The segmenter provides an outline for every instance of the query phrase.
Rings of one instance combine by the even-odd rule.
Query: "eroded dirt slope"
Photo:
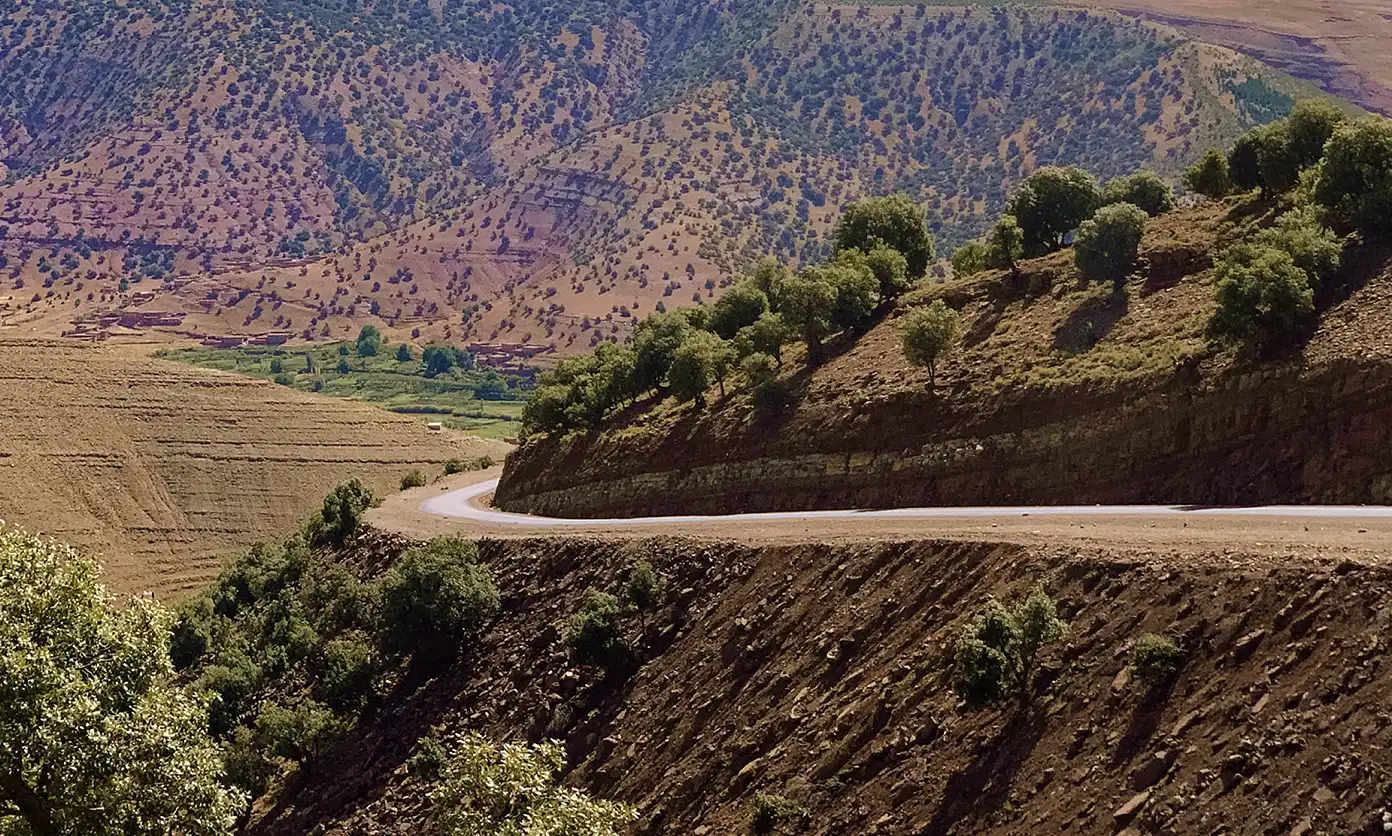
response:
[[[434,475],[446,459],[500,453],[498,443],[428,431],[423,422],[347,401],[309,396],[251,379],[63,341],[0,340],[0,519],[104,553],[109,582],[117,589],[175,594],[200,586],[216,573],[221,555],[258,539],[284,535],[308,515],[330,489],[351,476],[361,477],[380,492],[397,488],[402,476],[417,466]]]
[[[1385,664],[1392,572],[1381,562],[1252,557],[1234,550],[1174,552],[924,541],[755,547],[709,541],[552,539],[486,542],[482,550],[504,593],[504,615],[479,648],[452,662],[419,665],[383,710],[287,788],[280,805],[252,829],[264,834],[416,832],[425,813],[422,788],[405,777],[411,743],[438,721],[479,729],[499,738],[564,739],[575,767],[567,780],[594,793],[635,803],[642,813],[633,833],[706,835],[748,833],[751,800],[760,791],[793,797],[810,809],[809,834],[1064,833],[1379,833],[1392,798],[1391,729],[1385,710],[1392,684]],[[1067,641],[1046,653],[1038,683],[1045,693],[1032,708],[967,713],[957,705],[948,682],[949,651],[964,621],[989,596],[1018,595],[1035,582],[1045,583],[1071,627]],[[668,575],[670,595],[642,627],[642,666],[631,678],[605,683],[567,666],[560,633],[587,587],[610,588],[639,557],[650,560]],[[1124,674],[1132,642],[1145,631],[1165,632],[1182,641],[1189,655],[1172,689],[1147,698]],[[405,541],[377,542],[375,552],[395,553]]]

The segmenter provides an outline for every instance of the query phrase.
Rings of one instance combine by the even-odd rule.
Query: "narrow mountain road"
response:
[[[410,537],[425,538],[451,533],[479,537],[596,536],[619,537],[683,536],[740,540],[753,543],[903,539],[988,540],[1064,546],[1117,546],[1168,553],[1241,554],[1324,559],[1344,557],[1382,561],[1392,557],[1392,508],[1380,506],[1285,506],[1226,508],[1186,508],[1175,506],[1068,506],[938,508],[757,513],[722,516],[678,516],[623,519],[557,519],[506,513],[487,504],[501,471],[497,469],[449,477],[433,485],[393,495],[367,517],[372,525]]]

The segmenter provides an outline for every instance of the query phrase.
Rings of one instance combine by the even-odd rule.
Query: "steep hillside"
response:
[[[540,2],[323,4],[264,0],[107,4],[66,0],[38,8],[15,3],[0,20],[0,134],[6,178],[0,193],[0,321],[34,334],[213,336],[283,332],[297,339],[337,338],[370,321],[417,340],[536,342],[565,350],[623,336],[631,313],[711,298],[750,257],[771,251],[799,258],[820,255],[835,207],[863,193],[907,190],[927,205],[945,245],[973,236],[1021,175],[1045,163],[1083,163],[1103,177],[1146,164],[1171,174],[1207,146],[1227,142],[1244,126],[1276,117],[1313,89],[1235,55],[1120,16],[1050,9],[840,8],[801,3],[584,3],[561,11]],[[146,312],[119,322],[100,315],[113,311]]]
[[[398,488],[401,478],[414,467],[437,471],[445,460],[500,452],[502,445],[427,431],[423,422],[354,403],[299,394],[261,381],[59,341],[3,340],[0,349],[0,519],[102,552],[110,585],[121,591],[153,590],[163,595],[185,594],[217,573],[221,557],[258,539],[280,537],[295,527],[335,484],[356,475],[382,492]]]
[[[779,415],[756,417],[744,391],[713,401],[708,409],[645,400],[597,432],[536,438],[510,457],[497,497],[503,508],[572,516],[972,504],[1388,502],[1389,471],[1384,450],[1392,392],[1388,387],[1387,301],[1392,295],[1392,261],[1385,243],[1350,248],[1341,273],[1321,286],[1315,300],[1318,319],[1287,353],[1274,355],[1212,345],[1203,333],[1214,307],[1213,254],[1265,219],[1270,207],[1248,200],[1187,210],[1153,219],[1143,240],[1141,268],[1118,289],[1081,281],[1068,250],[1026,264],[1018,280],[1002,273],[926,288],[859,339],[843,339],[825,366],[789,373],[796,405]],[[929,388],[927,370],[910,368],[900,348],[898,314],[941,296],[962,312],[961,345],[940,362],[937,387]]]
[[[574,766],[566,782],[598,796],[635,803],[640,815],[632,834],[733,834],[750,832],[756,793],[789,797],[809,813],[804,827],[788,821],[776,832],[817,834],[1030,833],[1214,833],[1242,821],[1253,833],[1375,833],[1387,814],[1388,764],[1376,753],[1392,743],[1382,710],[1392,684],[1379,658],[1388,611],[1386,566],[1314,559],[1276,562],[1235,549],[1225,554],[1136,553],[928,541],[830,546],[749,547],[714,542],[545,540],[484,542],[481,556],[499,580],[503,614],[475,648],[413,667],[386,701],[287,782],[274,807],[259,814],[249,830],[264,834],[414,832],[423,826],[426,786],[404,768],[417,740],[438,722],[505,740],[561,739]],[[1037,582],[1046,585],[1072,629],[1042,660],[1041,695],[1030,708],[966,712],[950,687],[951,649],[970,614],[992,595],[1009,600]],[[643,622],[626,625],[642,664],[632,675],[609,679],[568,665],[561,635],[586,588],[612,589],[635,560],[648,560],[667,576],[669,591]],[[1168,633],[1186,649],[1180,671],[1170,686],[1149,693],[1127,670],[1134,642],[1144,632]],[[359,558],[380,566],[405,544],[376,541]]]

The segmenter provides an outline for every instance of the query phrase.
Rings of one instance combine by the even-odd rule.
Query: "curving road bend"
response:
[[[434,485],[394,494],[367,516],[371,525],[420,540],[444,534],[502,538],[561,536],[600,536],[610,538],[684,536],[712,539],[735,539],[756,544],[911,539],[968,540],[1055,546],[1121,546],[1133,551],[1213,555],[1233,554],[1325,559],[1350,557],[1381,561],[1392,559],[1392,506],[1284,506],[1217,508],[1189,508],[1177,506],[1077,506],[930,508],[756,513],[716,516],[676,516],[612,519],[561,519],[507,513],[487,504],[502,468],[447,477]]]

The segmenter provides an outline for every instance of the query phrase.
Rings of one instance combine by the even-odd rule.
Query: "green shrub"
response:
[[[370,357],[378,354],[382,346],[382,338],[380,332],[375,326],[367,325],[361,329],[356,341],[356,352],[361,357]]]
[[[787,277],[787,270],[776,256],[768,255],[759,260],[753,270],[750,279],[757,288],[764,293],[771,310],[775,312],[779,310],[782,284]]]
[[[1097,211],[1102,199],[1100,188],[1092,175],[1078,167],[1058,167],[1046,166],[1037,170],[1013,191],[1006,205],[1006,214],[1015,218],[1023,234],[1023,251],[1029,255],[1039,255],[1062,248],[1067,235]]]
[[[1316,284],[1334,274],[1340,265],[1343,247],[1342,242],[1334,232],[1318,222],[1313,211],[1308,208],[1285,213],[1279,218],[1274,226],[1259,233],[1255,239],[1256,243],[1286,252],[1291,256],[1295,264],[1309,275],[1312,284]]]
[[[903,317],[900,324],[902,348],[906,358],[913,365],[928,368],[930,375],[930,385],[935,383],[936,365],[938,360],[948,349],[956,338],[959,326],[959,316],[940,299],[928,306],[915,308],[907,312]]]
[[[754,810],[749,831],[756,836],[767,836],[776,832],[779,827],[788,824],[799,826],[806,824],[810,817],[809,813],[805,807],[792,799],[773,794],[757,793],[754,800]]]
[[[1233,188],[1233,182],[1229,170],[1227,158],[1217,149],[1209,149],[1196,163],[1185,171],[1183,177],[1184,185],[1193,192],[1212,199],[1220,199],[1230,194]]]
[[[1296,103],[1287,118],[1288,133],[1291,151],[1300,167],[1305,168],[1317,164],[1323,156],[1326,144],[1347,117],[1329,101],[1321,99],[1308,99]]]
[[[1170,212],[1174,207],[1173,192],[1169,185],[1153,171],[1144,170],[1114,178],[1106,183],[1102,192],[1102,205],[1130,204],[1138,207],[1148,215],[1153,217]]]
[[[735,361],[735,350],[717,335],[703,331],[691,332],[674,354],[668,375],[671,392],[681,402],[695,401],[697,407],[705,407],[705,393],[713,382],[718,382],[723,397],[725,379],[728,371]]]
[[[771,414],[784,408],[791,402],[791,393],[785,383],[780,379],[774,358],[762,353],[754,353],[742,360],[741,369],[748,381],[752,405],[757,414]]]
[[[500,612],[500,599],[490,571],[477,563],[477,547],[473,542],[455,537],[442,537],[408,550],[383,579],[381,585],[382,619],[386,648],[403,652],[418,645],[466,641],[484,632]]]
[[[255,723],[256,737],[262,750],[288,760],[303,761],[319,756],[344,729],[331,710],[312,699],[304,699],[290,708],[275,701],[268,701],[262,706]]]
[[[630,654],[628,645],[622,634],[622,609],[618,599],[609,594],[589,589],[581,608],[570,620],[565,638],[573,662],[579,666],[615,669],[626,663]]]
[[[951,258],[951,263],[954,275],[960,277],[968,277],[980,273],[987,269],[987,247],[984,243],[977,241],[970,241],[956,248]]]
[[[1175,641],[1163,636],[1147,633],[1138,638],[1133,649],[1131,665],[1132,672],[1141,683],[1152,690],[1168,684],[1178,671],[1184,660],[1185,654]]]
[[[1118,284],[1123,283],[1135,265],[1147,218],[1146,212],[1128,203],[1118,203],[1100,208],[1093,218],[1084,222],[1079,229],[1074,245],[1075,261],[1084,278],[1090,281],[1108,281]]]
[[[353,630],[373,631],[377,628],[379,603],[375,584],[365,583],[348,567],[336,561],[319,560],[311,564],[301,588],[301,599],[308,617],[319,632],[325,635],[336,635]]]
[[[670,367],[677,350],[686,339],[692,327],[685,316],[678,312],[659,312],[651,315],[638,327],[633,341],[636,352],[634,371],[636,391],[645,392],[655,389],[665,384]]]
[[[1027,704],[1033,695],[1034,670],[1040,648],[1065,636],[1067,626],[1056,616],[1054,601],[1037,585],[1023,601],[1008,608],[993,598],[976,614],[958,639],[954,655],[954,686],[958,695],[970,708],[981,708],[996,704],[1013,694],[1023,704]]]
[[[809,365],[815,365],[822,360],[822,341],[832,333],[832,318],[837,306],[837,290],[822,276],[820,270],[804,270],[785,280],[781,289],[781,303],[780,312],[788,324],[797,331],[806,344]]]
[[[414,469],[403,477],[400,484],[401,490],[405,490],[425,486],[427,482],[425,475],[418,469]]]
[[[1247,192],[1263,186],[1263,182],[1258,155],[1259,135],[1254,132],[1248,132],[1237,139],[1227,155],[1228,168],[1233,187],[1240,192]]]
[[[362,525],[363,513],[380,502],[375,494],[356,477],[337,488],[325,498],[319,514],[310,520],[307,526],[307,532],[310,543],[317,547],[340,547],[357,534]]]
[[[647,560],[639,560],[631,566],[623,585],[623,592],[626,602],[641,612],[651,609],[659,603],[665,592],[665,581],[661,574]]]
[[[419,739],[414,752],[407,762],[408,771],[415,778],[430,783],[439,781],[449,760],[450,753],[440,727],[434,727],[428,735]]]
[[[218,655],[216,662],[203,669],[193,685],[195,690],[215,697],[209,708],[209,731],[217,738],[226,737],[248,716],[263,682],[263,671],[241,648],[228,648]]]
[[[403,343],[398,348],[396,354],[396,361],[403,363],[410,362],[413,358],[411,350],[408,344]]]
[[[1017,272],[1019,260],[1024,257],[1024,234],[1015,218],[1010,215],[1005,215],[995,224],[985,240],[986,252],[986,266],[992,269],[1009,270],[1013,273]]]
[[[185,602],[179,609],[177,618],[171,631],[170,654],[175,670],[181,672],[192,668],[203,659],[214,642],[220,623],[225,621],[214,610],[212,599],[207,593]]]
[[[444,464],[444,475],[448,476],[467,471],[465,463],[458,459],[449,459]]]
[[[766,312],[754,323],[742,329],[731,344],[737,356],[742,359],[754,353],[762,353],[773,357],[777,363],[781,364],[781,354],[783,346],[796,339],[796,334],[788,325],[781,314]]]
[[[1315,199],[1331,210],[1343,216],[1364,234],[1392,231],[1392,120],[1379,117],[1371,117],[1340,125],[1328,141],[1315,188]]]
[[[817,269],[823,279],[831,285],[836,295],[831,314],[832,326],[838,330],[857,331],[869,324],[882,300],[879,281],[871,270],[863,263],[863,257],[850,259]]]
[[[1308,274],[1297,266],[1289,253],[1266,246],[1244,244],[1230,249],[1214,270],[1217,307],[1209,323],[1209,332],[1216,340],[1253,340],[1268,343],[1276,342],[1293,332],[1300,323],[1313,312],[1313,294]]]

